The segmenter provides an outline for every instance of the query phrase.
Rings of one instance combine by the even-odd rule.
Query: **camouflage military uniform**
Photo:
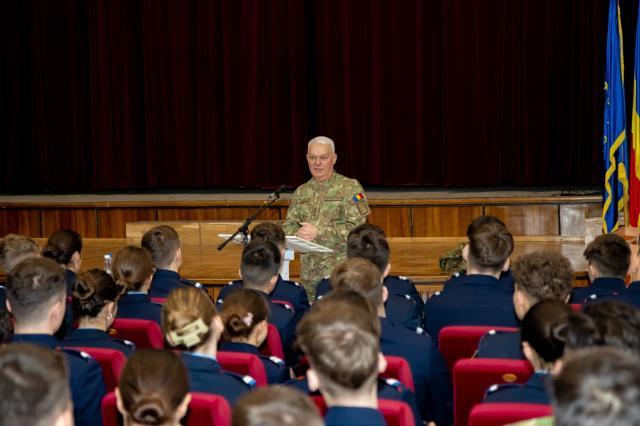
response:
[[[318,228],[318,234],[313,242],[332,249],[334,253],[310,253],[301,255],[301,281],[312,301],[315,294],[315,287],[319,280],[330,273],[335,265],[346,257],[346,240],[350,231],[365,222],[367,216],[370,212],[362,186],[354,179],[349,179],[335,172],[328,180],[323,182],[318,182],[312,178],[295,190],[292,199],[283,228],[286,235],[295,235],[303,222],[311,223]]]

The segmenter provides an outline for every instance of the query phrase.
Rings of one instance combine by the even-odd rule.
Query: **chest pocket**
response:
[[[343,198],[334,196],[332,197],[325,197],[323,202],[320,206],[319,218],[323,223],[328,224],[335,220],[343,219],[343,206],[342,204]]]

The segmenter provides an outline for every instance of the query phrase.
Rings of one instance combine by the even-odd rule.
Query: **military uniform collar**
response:
[[[54,336],[47,334],[15,334],[12,339],[12,342],[17,342],[30,343],[51,348],[52,349],[58,347],[60,343]]]
[[[636,293],[640,293],[640,281],[635,281],[631,282],[628,288],[628,291],[631,292]]]
[[[107,332],[99,329],[91,328],[78,328],[72,332],[68,339],[74,339],[74,338],[86,340],[100,340],[109,339],[110,337]]]
[[[624,280],[620,278],[614,277],[599,277],[595,278],[591,284],[591,288],[602,289],[616,289],[623,290],[626,288]]]
[[[255,355],[259,356],[262,355],[258,348],[252,344],[239,342],[228,342],[220,344],[220,351],[239,352],[246,353]]]
[[[335,182],[337,174],[335,170],[334,170],[330,178],[325,181],[321,182],[319,182],[313,178],[311,178],[310,182],[312,186],[316,189],[321,190],[329,187]]]

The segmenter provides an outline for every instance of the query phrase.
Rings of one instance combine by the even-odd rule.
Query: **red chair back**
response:
[[[268,385],[266,372],[264,365],[258,356],[251,354],[238,352],[218,351],[216,357],[218,362],[224,370],[245,376],[246,375],[250,376],[255,380],[258,387],[266,386]]]
[[[411,370],[407,361],[403,357],[389,356],[385,356],[387,363],[387,369],[379,376],[386,378],[392,378],[397,380],[409,389],[415,392],[415,386]]]
[[[278,329],[273,324],[269,323],[267,337],[264,342],[260,349],[262,354],[269,356],[275,356],[283,360],[284,360],[284,353],[282,348],[282,344]]]
[[[387,426],[412,426],[416,425],[411,408],[404,402],[394,400],[378,399],[378,409],[384,417]],[[311,396],[311,397],[322,417],[324,417],[328,409],[328,408],[322,396],[316,395]]]
[[[574,312],[580,312],[581,310],[582,304],[578,303],[572,303],[574,304],[570,304],[570,306]]]
[[[458,360],[466,358],[471,358],[477,350],[480,339],[488,332],[493,330],[498,331],[518,331],[518,329],[511,327],[489,326],[448,326],[441,329],[439,336],[439,348],[447,364],[449,371],[452,371],[453,367]]]
[[[474,405],[481,402],[487,389],[495,384],[516,383],[523,383],[533,374],[533,369],[530,363],[525,360],[493,359],[462,359],[457,362],[453,369],[454,405],[454,418],[456,426],[467,426],[469,414]]]
[[[167,298],[157,297],[152,297],[150,298],[151,302],[162,305],[163,304],[165,303],[166,299]]]
[[[469,417],[469,426],[500,426],[534,418],[549,416],[553,414],[553,410],[551,405],[520,403],[483,403],[475,406],[472,410]]]
[[[83,347],[73,347],[65,346],[65,348],[86,352],[100,364],[107,392],[113,391],[119,382],[120,377],[127,360],[125,356],[121,351],[114,349]]]
[[[130,340],[135,344],[137,348],[143,348],[162,349],[164,346],[164,337],[159,325],[155,321],[139,319],[129,319],[117,318],[110,327],[109,334],[117,338]]]

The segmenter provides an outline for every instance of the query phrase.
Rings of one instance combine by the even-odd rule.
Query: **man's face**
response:
[[[320,182],[325,181],[331,177],[333,173],[333,168],[337,159],[337,155],[331,151],[330,145],[324,144],[312,143],[308,148],[307,157],[310,173],[315,180]]]

